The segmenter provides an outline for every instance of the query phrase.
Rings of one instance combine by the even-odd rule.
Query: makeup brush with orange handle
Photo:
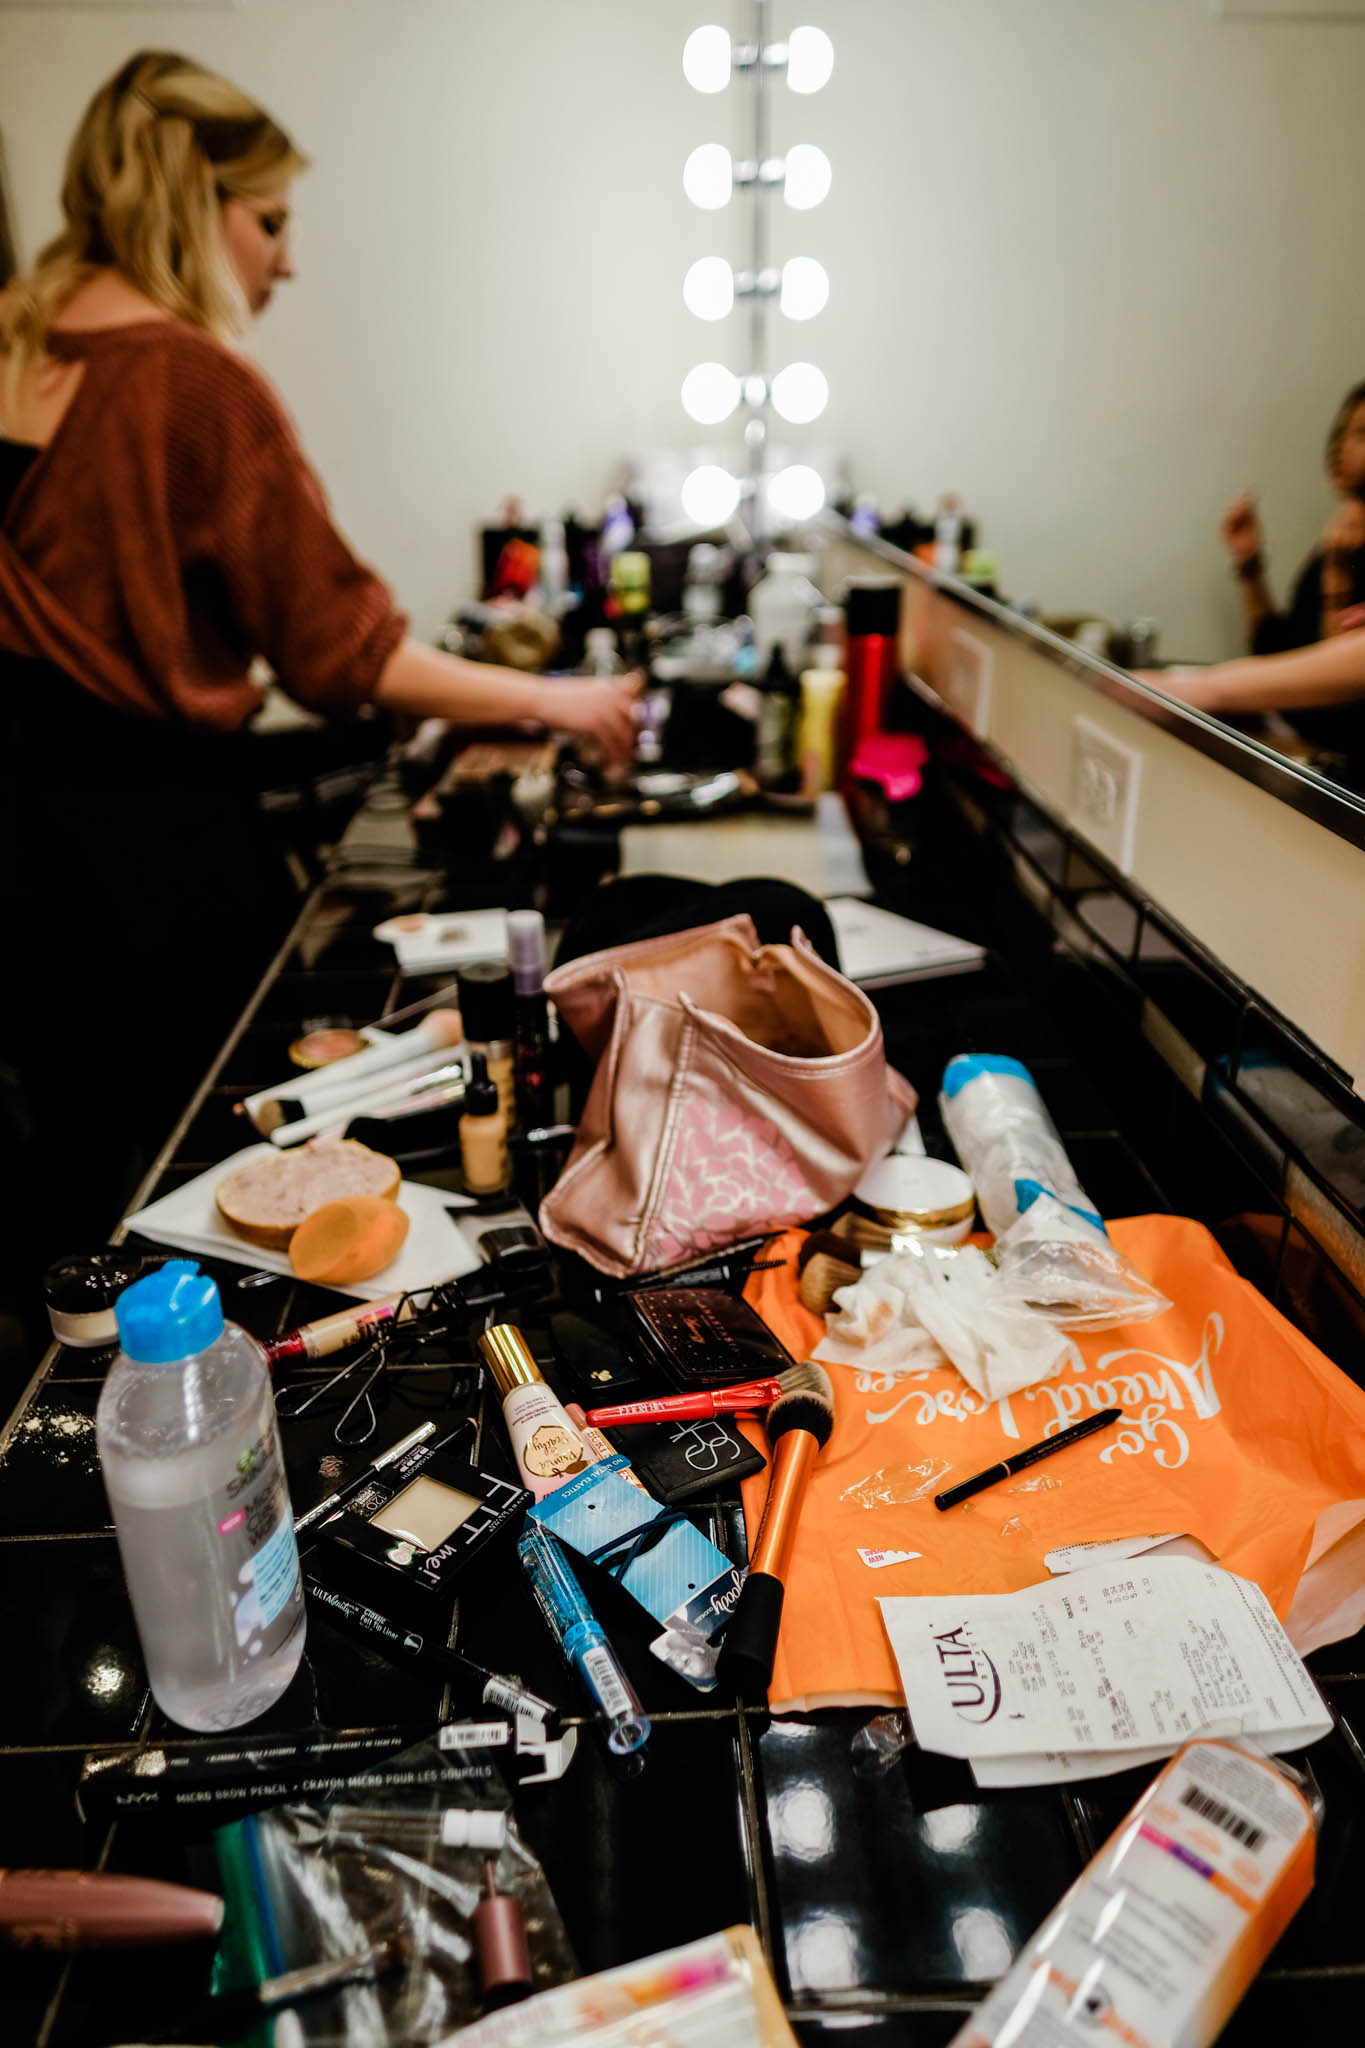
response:
[[[725,1631],[718,1658],[718,1681],[737,1697],[766,1701],[778,1640],[785,1589],[784,1576],[805,1487],[819,1452],[828,1441],[834,1425],[834,1390],[827,1372],[811,1361],[784,1374],[785,1388],[768,1413],[766,1427],[772,1452],[770,1481],[764,1509],[754,1541],[743,1589]]]
[[[589,1410],[586,1418],[589,1425],[598,1428],[674,1420],[692,1421],[769,1408],[791,1384],[805,1385],[805,1381],[793,1382],[793,1373],[800,1374],[806,1369],[798,1366],[780,1375],[722,1388],[677,1394]]]

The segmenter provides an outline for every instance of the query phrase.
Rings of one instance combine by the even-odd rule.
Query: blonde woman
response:
[[[473,722],[530,719],[596,737],[616,757],[628,753],[634,728],[628,680],[558,683],[453,659],[413,641],[388,589],[338,534],[279,397],[234,343],[291,272],[289,187],[305,161],[283,129],[240,90],[182,56],[141,52],[96,93],[71,143],[62,190],[63,230],[0,299],[0,888],[15,999],[0,1022],[0,1053],[18,1067],[41,1171],[59,1174],[70,1241],[113,1223],[131,1149],[154,1146],[222,1032],[279,905],[248,791],[250,742],[236,738],[259,706],[251,659],[265,655],[287,691],[310,709],[343,716],[366,706]]]

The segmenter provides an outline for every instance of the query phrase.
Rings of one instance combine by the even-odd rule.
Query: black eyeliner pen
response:
[[[727,1257],[708,1265],[649,1275],[641,1279],[591,1286],[579,1293],[565,1296],[567,1301],[605,1306],[629,1300],[633,1296],[662,1290],[731,1285],[736,1282],[745,1283],[751,1273],[777,1269],[787,1262],[783,1260],[752,1260]]]
[[[294,1524],[296,1536],[332,1514],[369,1483],[373,1476],[399,1460],[410,1450],[434,1434],[437,1424],[429,1419],[380,1453],[347,1479],[329,1496],[296,1518]]]
[[[1029,1467],[1059,1450],[1123,1418],[1122,1408],[1112,1407],[1097,1412],[1050,1438],[1045,1438],[1022,1452],[976,1474],[964,1481],[934,1496],[934,1506],[942,1511]]]
[[[785,1264],[784,1260],[749,1260],[727,1257],[712,1264],[685,1269],[667,1274],[653,1275],[629,1284],[623,1291],[629,1293],[728,1284],[736,1279],[745,1279],[752,1272],[773,1270]]]

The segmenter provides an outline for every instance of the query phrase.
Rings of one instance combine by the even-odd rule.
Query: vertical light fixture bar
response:
[[[749,358],[744,390],[746,417],[744,430],[750,530],[756,542],[765,538],[768,530],[767,504],[764,480],[767,464],[768,418],[771,403],[768,381],[768,292],[759,287],[768,270],[770,185],[762,177],[769,160],[769,67],[765,60],[770,0],[751,0],[751,33],[752,61],[747,67],[751,101],[751,136],[754,177],[746,196],[750,211],[750,269],[753,285],[748,304]]]
[[[750,37],[737,44],[715,23],[697,29],[686,39],[683,73],[699,93],[723,93],[738,71],[748,94],[748,156],[735,161],[722,143],[703,143],[689,154],[682,181],[689,198],[706,212],[724,209],[738,187],[749,207],[747,267],[735,273],[722,257],[702,257],[689,268],[682,291],[690,312],[710,322],[725,319],[738,299],[748,299],[746,363],[740,375],[715,360],[696,365],[683,382],[682,403],[691,419],[716,426],[743,403],[744,483],[710,463],[692,472],[683,486],[684,510],[699,524],[724,524],[744,495],[753,538],[765,538],[773,513],[796,522],[814,515],[824,500],[824,482],[810,466],[796,463],[770,476],[770,419],[774,411],[791,424],[804,425],[820,415],[828,399],[828,382],[813,364],[798,361],[771,373],[769,300],[780,295],[782,314],[793,321],[817,316],[828,299],[828,278],[814,258],[795,257],[779,269],[772,263],[770,206],[779,185],[789,210],[805,211],[820,203],[830,187],[831,171],[825,153],[811,144],[794,144],[784,158],[771,155],[772,84],[781,71],[791,92],[804,95],[820,90],[832,72],[833,48],[824,32],[811,26],[794,29],[787,43],[771,39],[772,0],[742,0],[748,12]]]

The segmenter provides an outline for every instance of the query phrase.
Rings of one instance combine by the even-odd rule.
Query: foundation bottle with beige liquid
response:
[[[466,1193],[481,1198],[506,1191],[510,1170],[507,1117],[499,1098],[499,1092],[488,1074],[485,1054],[472,1053],[459,1128],[462,1170]]]

